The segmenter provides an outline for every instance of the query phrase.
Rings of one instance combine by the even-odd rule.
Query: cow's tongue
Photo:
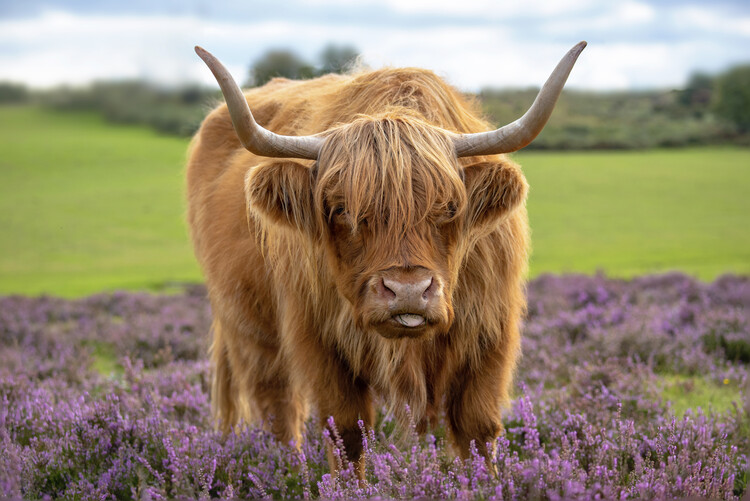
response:
[[[421,325],[425,322],[425,318],[420,315],[414,314],[402,314],[394,316],[394,319],[402,325],[408,327],[416,327]]]

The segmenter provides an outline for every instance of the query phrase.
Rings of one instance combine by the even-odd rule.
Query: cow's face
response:
[[[409,116],[398,115],[375,119],[363,118],[331,132],[313,169],[291,162],[273,162],[253,169],[245,182],[249,208],[269,221],[291,226],[309,237],[310,243],[326,254],[327,264],[339,294],[350,304],[355,323],[362,329],[388,338],[421,337],[448,330],[453,320],[452,297],[461,263],[475,238],[490,229],[526,199],[526,184],[519,170],[511,162],[499,163],[485,162],[461,167],[456,159],[451,140],[445,133]]]

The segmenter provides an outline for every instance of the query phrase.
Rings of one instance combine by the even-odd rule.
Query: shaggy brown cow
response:
[[[310,401],[322,417],[333,416],[349,457],[357,461],[362,449],[358,420],[373,425],[373,395],[382,396],[403,421],[406,405],[422,430],[444,406],[452,439],[461,455],[467,456],[472,439],[482,453],[501,431],[501,408],[507,401],[520,344],[519,322],[525,307],[523,276],[527,266],[528,234],[525,201],[528,186],[518,166],[500,154],[525,147],[542,129],[578,55],[586,45],[582,41],[563,58],[524,117],[494,132],[479,117],[478,107],[429,71],[414,69],[386,69],[300,81],[278,79],[243,95],[222,65],[206,51],[196,48],[219,82],[227,102],[208,115],[192,144],[187,172],[189,219],[195,251],[205,274],[214,315],[212,355],[215,372],[212,396],[215,415],[225,432],[240,421],[260,420],[283,441],[299,441]]]

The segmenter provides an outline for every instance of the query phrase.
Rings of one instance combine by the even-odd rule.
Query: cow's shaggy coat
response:
[[[380,395],[403,421],[406,405],[421,429],[444,407],[453,442],[464,457],[474,439],[480,451],[501,432],[500,410],[507,402],[520,345],[519,322],[525,307],[523,276],[527,265],[528,239],[525,180],[518,166],[502,155],[456,159],[448,131],[465,133],[489,130],[474,104],[430,72],[416,69],[386,69],[343,76],[328,76],[301,82],[278,79],[245,95],[259,125],[286,136],[324,133],[328,138],[317,161],[259,158],[243,148],[236,136],[225,105],[208,115],[192,144],[187,172],[188,214],[195,251],[205,274],[214,315],[212,355],[214,368],[213,409],[224,431],[241,421],[260,420],[283,441],[299,440],[310,404],[324,417],[333,416],[350,458],[358,459],[362,447],[358,418],[373,424],[373,395]],[[418,336],[401,336],[379,328],[383,313],[368,299],[383,269],[409,275],[414,269],[430,270],[439,289],[439,300],[426,314],[431,325]]]

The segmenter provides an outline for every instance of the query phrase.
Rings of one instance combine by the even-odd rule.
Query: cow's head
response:
[[[242,93],[223,66],[205,50],[195,48],[219,80],[236,131],[245,148],[258,155],[291,159],[262,163],[248,173],[245,188],[249,206],[262,217],[305,234],[313,244],[323,249],[338,291],[351,304],[355,322],[362,328],[388,338],[421,337],[448,329],[453,320],[452,295],[461,262],[471,242],[485,229],[491,228],[525,201],[527,185],[519,169],[511,161],[483,161],[462,166],[458,158],[503,153],[518,150],[532,141],[546,123],[573,64],[586,43],[581,42],[566,55],[549,78],[529,111],[519,120],[492,132],[459,135],[431,125],[402,108],[375,117],[365,116],[316,136],[298,137],[275,135],[256,124]],[[289,158],[315,159],[313,168]]]

